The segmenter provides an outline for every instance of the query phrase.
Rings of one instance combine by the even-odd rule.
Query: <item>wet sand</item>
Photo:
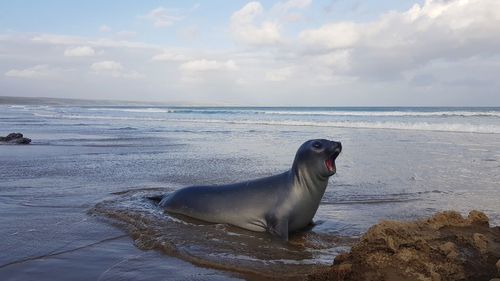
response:
[[[98,111],[102,108],[25,106],[8,108],[2,107],[0,111],[0,136],[19,131],[33,140],[26,146],[0,145],[0,280],[52,280],[58,275],[70,280],[104,279],[109,280],[156,280],[166,276],[179,280],[213,280],[255,278],[251,271],[262,271],[269,277],[269,268],[284,271],[293,279],[294,272],[304,277],[313,268],[329,268],[338,252],[344,252],[372,226],[382,219],[406,221],[427,217],[439,211],[453,209],[465,215],[473,208],[478,208],[489,216],[492,226],[500,222],[499,196],[498,192],[500,153],[500,135],[453,132],[421,132],[406,130],[364,129],[231,123],[178,122],[174,120],[190,118],[209,119],[268,118],[266,114],[244,114],[242,118],[235,112],[214,113],[203,110],[187,113],[168,113],[166,109],[120,108]],[[132,196],[165,192],[189,185],[229,183],[271,175],[288,169],[298,146],[306,139],[320,137],[343,140],[344,149],[337,162],[338,173],[331,180],[315,218],[317,226],[305,235],[297,237],[290,246],[283,246],[264,236],[253,236],[221,225],[186,225],[163,216],[160,220],[149,216],[156,213],[153,207]],[[467,117],[441,117],[447,122]],[[132,231],[127,226],[147,226]],[[161,234],[142,237],[138,233]],[[164,249],[181,249],[177,254]],[[106,213],[119,215],[110,220]],[[171,242],[160,249],[161,241]],[[145,218],[138,215],[145,210]]]
[[[226,274],[213,270],[193,266],[187,262],[153,251],[143,251],[135,247],[127,234],[115,237],[74,248],[69,246],[66,250],[55,251],[41,256],[32,256],[2,265],[0,272],[3,280],[80,280],[84,281],[89,280],[171,280],[239,280],[235,275]]]

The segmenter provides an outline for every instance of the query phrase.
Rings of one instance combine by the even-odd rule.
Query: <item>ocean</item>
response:
[[[500,225],[500,108],[450,107],[303,107],[178,107],[156,106],[64,106],[0,105],[0,136],[19,131],[33,141],[28,146],[0,145],[0,280],[52,280],[55,271],[62,280],[158,280],[167,276],[177,280],[227,280],[257,276],[261,273],[304,274],[314,267],[329,266],[337,253],[349,250],[349,245],[372,225],[383,219],[410,220],[425,217],[442,210],[456,210],[466,215],[472,208],[486,212],[493,225]],[[308,233],[299,235],[288,245],[277,243],[264,234],[251,233],[227,226],[204,224],[167,216],[144,199],[145,195],[164,193],[189,185],[231,183],[280,173],[290,168],[297,148],[305,141],[314,137],[342,141],[343,150],[337,161],[337,174],[332,177],[315,218],[317,225]]]

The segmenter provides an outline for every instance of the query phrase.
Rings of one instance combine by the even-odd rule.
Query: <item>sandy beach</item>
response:
[[[0,248],[0,275],[3,280],[52,280],[54,271],[67,280],[156,280],[167,275],[173,279],[221,280],[275,278],[302,279],[311,274],[328,270],[337,255],[348,252],[370,228],[381,220],[408,221],[427,218],[440,211],[454,210],[466,216],[473,208],[485,213],[492,228],[500,223],[497,189],[499,157],[499,134],[478,132],[414,130],[414,126],[424,121],[445,124],[484,118],[477,127],[467,127],[478,130],[494,129],[495,109],[377,109],[371,113],[365,109],[222,109],[146,107],[1,106],[0,125],[4,135],[18,131],[33,140],[30,145],[2,145],[0,197],[2,235],[5,239]],[[278,243],[265,234],[256,234],[233,227],[209,224],[168,216],[145,200],[145,196],[170,192],[187,185],[228,183],[270,175],[288,169],[298,146],[307,138],[323,137],[342,140],[344,149],[337,162],[338,172],[331,180],[315,218],[316,226],[310,231],[292,236],[289,244]],[[358,122],[369,113],[374,128],[349,128],[324,125],[320,118],[344,118]],[[412,129],[394,129],[389,127],[397,120]],[[296,117],[309,122],[305,125],[294,124]]]

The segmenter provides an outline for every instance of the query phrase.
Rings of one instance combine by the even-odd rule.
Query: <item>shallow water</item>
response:
[[[0,106],[0,136],[18,130],[34,141],[30,146],[0,146],[0,236],[0,276],[2,280],[52,280],[56,271],[63,279],[82,280],[156,280],[160,279],[199,280],[250,278],[275,271],[284,276],[299,275],[329,263],[338,252],[344,250],[371,225],[382,219],[416,219],[441,210],[454,209],[465,213],[474,208],[484,211],[496,226],[500,221],[500,109],[447,109],[371,108],[349,109],[212,109],[149,107],[90,107]],[[145,195],[166,192],[188,185],[230,183],[278,173],[289,168],[296,150],[304,140],[320,137],[343,141],[343,151],[337,161],[337,174],[331,180],[315,219],[319,223],[312,231],[295,236],[290,244],[283,245],[264,234],[251,233],[227,226],[188,222],[167,216],[145,199]]]

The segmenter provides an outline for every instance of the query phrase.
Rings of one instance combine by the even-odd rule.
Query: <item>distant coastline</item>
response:
[[[215,102],[211,103],[180,101],[132,101],[128,100],[96,99],[83,99],[63,98],[41,97],[26,97],[0,96],[0,105],[36,105],[59,106],[150,106],[173,107],[188,107],[239,108],[359,108],[376,108],[381,109],[385,108],[389,109],[400,108],[444,108],[457,109],[466,108],[499,109],[500,105],[494,105],[486,106],[482,105],[478,106],[437,105],[433,106],[423,105],[410,106],[404,105],[296,105],[292,106],[286,105],[266,106],[255,104],[250,105],[232,104],[227,104]]]
[[[40,97],[24,97],[4,96],[0,96],[0,104],[15,105],[31,105],[66,106],[222,106],[219,104],[208,104],[179,101],[163,102],[139,101],[117,100],[113,100],[105,99],[101,100],[83,99],[62,98]]]
[[[66,105],[81,106],[104,105],[116,106],[117,105],[127,105],[131,106],[135,105],[139,106],[144,105],[171,105],[171,103],[153,102],[128,101],[118,100],[101,100],[81,99],[61,98],[39,97],[22,97],[4,96],[0,96],[0,104],[25,105],[47,105],[62,106]]]

